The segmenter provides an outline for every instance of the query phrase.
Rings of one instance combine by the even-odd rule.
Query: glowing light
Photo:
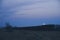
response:
[[[41,24],[44,25],[46,25],[46,23]]]

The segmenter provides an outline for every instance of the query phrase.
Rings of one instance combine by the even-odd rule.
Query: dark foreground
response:
[[[14,28],[10,25],[8,24],[7,23],[6,28],[0,29],[0,40],[60,40],[60,25],[52,25],[54,24],[50,25],[52,24],[39,26],[26,27],[14,27]]]
[[[7,32],[4,30],[0,30],[0,40],[60,40],[60,31],[38,31],[26,30],[12,30],[12,32]]]

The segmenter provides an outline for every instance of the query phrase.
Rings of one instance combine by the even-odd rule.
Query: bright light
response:
[[[46,25],[46,23],[41,24],[44,25]]]

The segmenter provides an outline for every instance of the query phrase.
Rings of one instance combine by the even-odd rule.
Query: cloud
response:
[[[52,18],[56,17],[60,14],[56,12],[58,12],[58,4],[57,0],[3,0],[2,7],[2,12],[1,10],[2,14],[0,15],[9,15],[9,18],[15,18],[13,17],[20,18],[20,17],[27,18],[37,18],[35,17],[40,18],[47,18],[47,17],[50,18],[54,17]],[[55,16],[53,16],[53,15],[54,15]],[[46,17],[45,17],[45,16],[46,16]]]
[[[19,6],[17,8],[14,8],[15,11],[18,11],[16,12],[12,15],[14,17],[14,16],[19,18],[19,17],[27,17],[30,18],[31,17],[31,18],[34,18],[34,17],[41,17],[41,18],[43,17],[46,18],[45,16],[47,16],[49,18],[49,17],[51,18],[60,15],[57,13],[58,12],[58,3],[56,1],[47,1],[48,0],[42,1],[40,0],[40,1],[39,0],[36,2],[36,0],[35,1],[31,1],[30,3],[33,2],[32,4],[28,4],[28,2],[27,3],[28,5]],[[28,15],[24,15],[22,16],[20,14],[28,14]],[[54,14],[55,14],[55,15]],[[54,16],[53,16],[54,15]]]
[[[59,1],[58,0],[2,0],[2,1],[0,1],[0,3],[1,4],[0,7],[1,9],[0,9],[0,22],[2,22],[0,24],[3,24],[4,22],[9,22],[15,25],[16,24],[16,25],[20,25],[21,22],[21,26],[24,26],[24,25],[34,25],[35,24],[36,25],[36,24],[40,24],[40,22],[42,23],[42,22],[52,22],[53,23],[51,20],[54,19],[53,22],[54,20],[57,22],[57,19],[59,19],[60,20],[59,17],[60,17],[60,13],[59,13]],[[48,20],[49,19],[49,21]],[[28,22],[26,23],[26,22]],[[55,19],[56,19],[56,20]],[[41,20],[41,21],[40,21]],[[54,22],[55,23],[55,22]]]

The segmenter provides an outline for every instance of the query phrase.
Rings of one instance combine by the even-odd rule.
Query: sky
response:
[[[11,25],[16,26],[31,26],[36,25],[49,24],[60,24],[60,5],[59,7],[60,3],[60,0],[0,0],[0,26],[4,26],[6,22],[9,22]]]

